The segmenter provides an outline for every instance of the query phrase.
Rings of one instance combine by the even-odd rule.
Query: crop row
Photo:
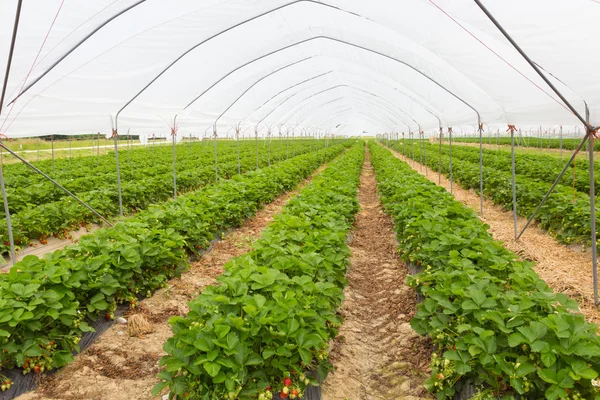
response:
[[[536,215],[536,220],[542,228],[546,230],[564,244],[578,243],[589,244],[591,240],[591,214],[589,204],[590,200],[589,195],[580,192],[574,193],[571,187],[558,185]],[[484,195],[507,210],[512,208],[512,180],[511,173],[491,167],[483,166],[483,189]],[[522,216],[529,217],[541,201],[549,189],[551,184],[533,179],[517,174],[516,181],[517,213]],[[479,191],[479,164],[458,158],[453,151],[452,164],[453,179],[460,183],[464,188]],[[437,171],[441,169],[441,173],[449,175],[450,158],[443,154],[441,159],[436,151],[427,151],[427,165],[433,170]],[[414,157],[417,161],[421,161],[421,151],[419,145],[414,145]],[[402,148],[401,144],[395,143],[391,147],[401,152]],[[412,150],[407,152],[407,157],[413,157]]]
[[[407,283],[425,297],[410,325],[420,334],[430,336],[435,350],[431,362],[432,373],[425,386],[440,399],[449,399],[466,385],[474,384],[484,396],[509,399],[519,394],[527,398],[600,399],[600,393],[594,385],[600,369],[600,340],[593,325],[586,323],[582,315],[571,313],[578,305],[563,294],[555,294],[533,270],[532,263],[518,260],[517,256],[495,241],[473,211],[464,206],[443,189],[430,182],[378,144],[371,144],[372,157],[382,201],[386,210],[393,218],[402,259],[421,268],[423,272],[408,278]]]
[[[12,216],[13,236],[18,247],[26,246],[35,238],[43,242],[49,236],[65,237],[74,228],[93,222],[100,222],[97,216],[70,197],[64,197],[57,201],[28,207]],[[173,194],[173,179],[172,172],[155,175],[143,170],[139,179],[123,182],[122,187],[123,208],[126,214],[147,208],[150,204],[166,201]],[[104,182],[91,190],[77,194],[81,199],[89,204],[101,214],[108,217],[119,215],[118,195],[115,182]],[[179,192],[194,190],[215,180],[214,164],[206,160],[202,161],[190,160],[182,165],[188,169],[179,172],[177,178],[177,187]],[[238,166],[236,152],[228,152],[219,163],[219,174],[221,178],[227,179],[236,174]],[[256,168],[256,156],[254,151],[247,150],[239,156],[242,173]],[[8,236],[6,219],[1,219],[0,224],[0,252],[8,253]],[[268,165],[269,153],[260,147],[259,154],[259,167]],[[280,149],[271,151],[271,162],[277,161],[285,150]],[[313,145],[307,141],[298,149],[302,152],[314,150]],[[33,194],[37,189],[31,188]]]
[[[515,135],[515,146],[519,140],[522,144],[524,140],[532,149],[539,148],[541,143],[542,147],[545,148],[560,149],[560,138],[542,138],[540,142],[540,137],[533,137],[517,138]],[[511,138],[504,135],[504,137],[496,138],[498,137],[483,137],[483,142],[502,145],[511,145]],[[583,138],[563,138],[562,143],[562,148],[568,150],[573,150],[576,148]],[[461,137],[453,137],[453,141],[465,143],[479,143],[479,137],[469,137],[465,138]],[[600,144],[597,140],[594,145],[594,151],[600,151]]]
[[[71,160],[57,160],[54,170],[47,162],[32,163],[47,173],[69,190],[77,194],[106,187],[114,188],[117,180],[114,153],[97,157],[82,157]],[[9,165],[4,168],[10,212],[15,213],[34,205],[52,202],[66,196],[64,192],[42,177],[23,165]],[[129,150],[119,155],[122,182],[133,182],[153,177],[164,180],[165,184],[172,183],[172,147],[162,146],[156,149],[152,147]],[[184,176],[200,166],[208,166],[214,164],[213,144],[207,142],[188,146],[182,145],[176,146],[176,164],[177,174]],[[224,162],[236,158],[238,151],[242,156],[255,154],[255,143],[248,141],[218,143],[217,149],[219,161]],[[273,161],[280,159],[282,154],[289,152],[283,143],[276,143],[271,146],[276,154],[272,154]],[[302,148],[304,153],[306,146],[316,148],[320,144],[315,141],[302,141],[293,146],[296,153]],[[269,153],[264,144],[260,143],[259,150]]]
[[[336,335],[342,319],[335,313],[343,298],[343,288],[347,283],[345,276],[349,253],[346,238],[358,208],[356,195],[364,154],[364,144],[358,144],[334,162],[297,196],[290,201],[253,246],[252,251],[227,263],[225,269],[216,286],[206,288],[201,295],[189,303],[190,311],[186,317],[171,318],[174,334],[163,347],[168,355],[160,361],[166,367],[158,376],[163,380],[155,388],[156,395],[168,386],[171,398],[210,399],[242,399],[301,398],[307,385],[316,381],[316,375],[323,377],[331,367],[327,359],[328,342]]]
[[[187,266],[188,255],[202,251],[218,233],[237,225],[284,191],[292,188],[320,165],[340,153],[345,148],[340,144],[304,155],[206,187],[163,204],[154,206],[109,228],[102,229],[81,238],[78,244],[56,251],[42,259],[29,255],[13,266],[8,274],[0,274],[0,368],[21,367],[26,372],[60,367],[73,360],[72,351],[77,350],[81,335],[90,329],[88,322],[99,317],[112,318],[117,303],[127,302],[136,303],[138,295],[147,295],[165,285],[167,280],[180,274]]]
[[[553,183],[566,164],[566,160],[561,160],[555,157],[545,155],[525,154],[515,154],[515,170],[517,174],[543,182]],[[570,186],[583,193],[589,193],[589,161],[576,159],[575,164],[571,164],[560,183],[566,186]],[[511,153],[504,151],[483,149],[483,164],[487,167],[507,172],[511,171]],[[452,156],[473,163],[479,163],[479,148],[452,145]],[[434,152],[440,153],[440,145],[422,144],[413,141],[410,145],[420,149],[420,146],[425,146],[428,155]],[[450,151],[449,146],[442,145],[442,154],[449,155]],[[595,186],[600,188],[600,173],[595,176]],[[408,147],[407,149],[412,153],[412,148]]]

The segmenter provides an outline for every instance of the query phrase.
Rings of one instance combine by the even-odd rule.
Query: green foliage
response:
[[[542,228],[546,230],[564,244],[579,243],[589,244],[591,235],[591,215],[589,207],[590,200],[588,194],[579,192],[574,193],[571,187],[559,184],[538,212],[536,220]],[[537,162],[533,164],[522,157],[516,179],[517,213],[522,216],[529,217],[550,188],[550,183],[546,181],[555,179],[558,174],[546,173],[545,181],[527,176],[530,175],[543,175],[543,166]],[[495,157],[486,153],[484,160],[483,177],[484,196],[507,209],[512,209],[512,190],[510,169],[506,170],[506,160],[501,161],[502,157]],[[452,156],[453,178],[465,188],[479,191],[479,168],[478,155],[474,157],[471,150],[453,147]],[[434,170],[439,170],[448,176],[450,162],[445,150],[440,159],[438,146],[427,145],[427,165]],[[414,142],[414,158],[420,161],[424,154],[418,142]],[[391,144],[392,148],[402,152],[403,148],[401,141]],[[412,157],[412,144],[407,144],[406,155]],[[546,171],[551,170],[553,163],[548,162]],[[568,177],[562,182],[568,185]]]
[[[12,216],[13,233],[16,245],[20,247],[28,245],[33,238],[43,242],[50,236],[67,237],[70,231],[90,223],[101,223],[100,219],[42,177],[23,165],[9,165],[5,168],[8,202]],[[160,146],[127,151],[120,153],[123,204],[125,215],[134,214],[152,204],[167,201],[173,194],[172,150],[170,146]],[[95,157],[83,157],[66,160],[56,160],[53,172],[49,161],[42,161],[35,164],[103,215],[109,217],[119,215],[119,209],[114,154]],[[177,192],[184,193],[215,182],[213,143],[199,143],[191,147],[183,145],[177,146]],[[256,169],[256,150],[254,141],[241,141],[239,150],[236,142],[218,142],[220,179],[228,179],[238,173],[237,152],[240,151],[240,168],[242,173]],[[9,247],[6,219],[0,219],[0,253],[8,253]],[[324,145],[314,140],[296,141],[295,153],[304,153]],[[274,162],[282,159],[290,151],[282,143],[272,144],[270,159]],[[269,150],[262,143],[259,147],[259,168],[269,165]]]
[[[431,337],[435,350],[431,363],[432,373],[425,386],[440,399],[450,398],[469,379],[488,388],[495,397],[521,395],[527,398],[578,398],[595,399],[600,395],[592,383],[600,371],[600,342],[595,325],[587,324],[582,315],[573,313],[578,304],[563,294],[555,294],[532,269],[532,263],[519,261],[517,256],[492,238],[474,212],[453,199],[449,193],[424,178],[381,146],[371,143],[372,158],[378,181],[378,187],[386,210],[394,219],[402,260],[422,267],[424,272],[407,278],[407,283],[425,297],[411,323],[416,332]]]
[[[345,146],[338,145],[304,155],[212,185],[139,213],[134,217],[118,223],[115,227],[102,229],[80,239],[79,243],[48,255],[42,259],[30,255],[12,267],[9,274],[0,274],[0,368],[23,367],[26,372],[40,365],[46,368],[60,367],[72,360],[72,350],[78,350],[79,337],[90,328],[87,322],[101,316],[111,319],[117,302],[136,302],[138,295],[148,295],[166,284],[167,280],[179,275],[187,266],[188,255],[203,250],[217,234],[238,225],[260,207],[307,177],[320,165],[341,152]]]
[[[271,387],[270,395],[283,390],[282,379],[288,376],[291,380],[290,389],[302,393],[309,381],[301,372],[309,370],[324,376],[330,368],[327,358],[328,343],[337,333],[342,319],[335,313],[343,298],[343,289],[346,284],[345,273],[349,255],[346,239],[358,207],[356,195],[364,154],[364,144],[359,144],[337,159],[284,207],[283,213],[277,216],[254,245],[252,251],[227,263],[224,274],[218,279],[218,285],[206,288],[201,295],[189,303],[190,311],[186,317],[175,317],[171,321],[175,335],[167,341],[163,349],[169,354],[160,361],[165,368],[159,375],[162,381],[155,389],[156,394],[168,386],[171,398],[218,399],[247,399],[266,398],[266,387]]]

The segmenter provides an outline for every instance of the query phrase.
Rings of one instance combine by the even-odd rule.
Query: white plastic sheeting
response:
[[[249,130],[270,126],[275,136],[279,126],[356,135],[357,127],[368,132],[434,130],[440,125],[476,127],[477,111],[488,128],[505,130],[508,123],[521,128],[581,124],[471,0],[168,0],[26,0],[23,5],[5,105],[0,115],[0,132],[12,137],[60,133],[109,132],[119,112],[118,131],[146,135],[170,130],[168,122],[178,115],[180,135],[202,135],[222,113],[216,128],[221,136],[239,122]],[[488,0],[483,3],[580,113],[585,116],[584,100],[589,105],[591,125],[600,125],[600,2],[593,0]],[[0,77],[4,77],[17,0],[0,0]],[[51,67],[88,35],[86,40],[51,69]],[[7,104],[21,93],[15,103]]]

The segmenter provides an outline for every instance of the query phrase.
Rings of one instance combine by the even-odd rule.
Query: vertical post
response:
[[[54,140],[53,135],[51,135],[51,144],[52,162],[52,173],[54,173]]]
[[[176,199],[177,197],[177,193],[176,172],[176,135],[177,131],[175,127],[171,128],[172,146],[172,160],[173,182],[173,198]],[[175,122],[174,125],[175,126]]]
[[[155,135],[153,132],[153,139],[152,143],[151,150],[153,165],[155,165],[154,149],[155,145]]]
[[[403,156],[407,157],[406,156],[406,147],[405,138],[405,134],[406,133],[402,132],[402,138],[403,152]]]
[[[271,129],[269,126],[268,131],[268,165],[271,166]]]
[[[219,179],[218,170],[218,162],[217,143],[217,130],[216,125],[215,123],[213,132],[214,136],[214,155],[215,175],[215,183],[218,183]]]
[[[513,216],[513,220],[515,240],[519,239],[518,238],[517,233],[517,210],[516,187],[516,175],[515,162],[514,135],[515,129],[514,125],[509,125],[509,128],[511,136],[511,174],[512,194],[513,202],[512,200]]]
[[[419,138],[420,157],[419,161],[420,169],[419,167],[420,172],[422,172],[423,164],[423,133],[420,128],[420,125],[419,127],[419,132],[418,130]]]
[[[11,219],[10,214],[7,197],[4,179],[3,170],[3,159],[2,150],[0,147],[0,187],[2,194],[4,209],[7,222],[7,228],[9,241],[10,251],[11,260],[13,265],[17,262],[16,256],[14,239],[13,235]]]
[[[479,138],[479,167],[480,189],[480,212],[482,215],[483,211],[483,159],[482,144],[483,140],[482,137],[483,129],[483,125],[484,124],[479,121],[478,120]]]
[[[450,193],[453,194],[453,176],[452,155],[452,127],[448,127],[449,141],[449,167],[450,187]]]
[[[424,132],[422,132],[422,136],[424,152],[424,161],[426,173],[426,177],[428,177],[428,173],[427,156],[427,143],[424,142]]]
[[[560,135],[559,139],[560,155],[561,161],[563,157],[563,129],[562,125],[560,125],[560,129],[559,134]]]
[[[237,149],[237,159],[238,175],[241,175],[241,171],[240,152],[240,139],[239,135],[240,131],[239,124],[237,128],[236,127]]]
[[[442,185],[441,184],[441,166],[442,150],[443,130],[443,129],[440,123],[439,132],[439,151],[438,170],[438,184]]]
[[[119,210],[120,216],[123,216],[122,194],[121,179],[119,160],[118,153],[118,142],[117,144],[118,137],[118,133],[116,129],[112,129],[112,135],[114,143],[115,155],[116,166],[117,178],[118,198],[119,202]]]
[[[259,167],[259,153],[258,134],[258,130],[256,126],[255,128],[255,140],[256,158],[256,168],[258,171]]]
[[[598,275],[597,252],[596,214],[595,205],[595,183],[594,152],[594,143],[595,139],[593,133],[589,137],[590,144],[589,149],[590,198],[591,222],[592,264],[593,268],[594,298],[595,305],[598,306],[599,302],[598,297]]]

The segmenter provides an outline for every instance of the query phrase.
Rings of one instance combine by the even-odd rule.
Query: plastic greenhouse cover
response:
[[[508,123],[523,129],[582,125],[517,52],[472,0],[162,0],[29,0],[23,2],[12,66],[7,84],[5,105],[0,115],[0,131],[10,137],[50,134],[109,133],[115,123],[120,131],[149,136],[154,132],[168,134],[176,115],[179,135],[202,137],[217,120],[217,133],[222,136],[238,123],[248,132],[271,129],[273,136],[295,127],[339,134],[358,134],[357,129],[377,132],[437,131],[439,125],[476,129],[478,112],[487,129],[505,131]],[[486,0],[485,6],[581,114],[585,115],[584,100],[589,107],[591,125],[600,125],[600,24],[600,2],[596,0]],[[18,1],[0,0],[0,77],[4,77]]]

